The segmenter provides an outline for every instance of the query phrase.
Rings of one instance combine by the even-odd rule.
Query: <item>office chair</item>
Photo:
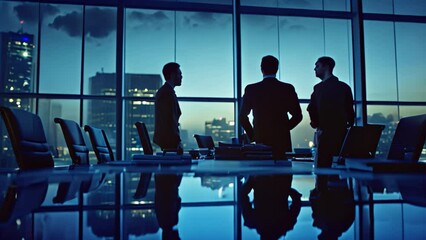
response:
[[[54,118],[54,122],[60,125],[72,160],[73,164],[78,165],[89,165],[89,151],[87,147],[79,124],[74,121],[60,118]]]
[[[98,161],[98,163],[106,163],[104,162],[114,161],[114,155],[105,132],[103,129],[96,128],[85,124],[84,129],[89,135],[90,140],[94,151]]]
[[[40,117],[33,113],[18,109],[13,109],[6,107],[0,107],[0,112],[4,120],[12,145],[18,166],[21,169],[49,168],[54,166],[54,162],[51,151],[49,149],[42,123]]]
[[[215,147],[215,145],[212,137],[210,136],[204,135],[194,134],[194,137],[197,143],[199,148],[203,148],[214,149]]]
[[[373,124],[369,124],[364,126],[353,126],[349,128],[342,144],[338,158],[338,162],[342,163],[346,157],[359,158],[375,158],[376,151],[382,132],[386,125]]]
[[[144,155],[153,155],[153,149],[147,129],[145,123],[141,122],[136,122],[135,125],[136,126],[140,141],[143,148]],[[134,199],[138,199],[142,198],[146,196],[149,185],[152,175],[151,173],[142,173],[141,172],[140,177],[135,193],[133,197]]]
[[[135,125],[136,126],[140,141],[145,155],[153,155],[153,148],[150,139],[145,123],[141,122],[136,122]]]
[[[398,124],[393,138],[390,147],[387,158],[390,159],[401,160],[405,160],[415,162],[419,160],[426,138],[426,114],[421,115],[413,116],[401,118]]]

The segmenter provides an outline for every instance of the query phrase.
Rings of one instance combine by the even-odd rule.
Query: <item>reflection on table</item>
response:
[[[309,162],[293,162],[291,166],[269,161],[249,161],[243,162],[211,160],[191,167],[177,166],[92,166],[83,168],[28,171],[0,171],[1,192],[0,207],[0,239],[40,239],[44,236],[64,239],[258,239],[262,236],[271,239],[283,238],[292,239],[424,239],[426,235],[423,225],[426,214],[426,177],[422,174],[379,174],[333,169],[314,170]],[[318,189],[317,179],[327,179]]]

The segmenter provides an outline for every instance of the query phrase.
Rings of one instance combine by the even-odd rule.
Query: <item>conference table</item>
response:
[[[261,239],[362,239],[426,239],[426,176],[422,173],[375,173],[349,170],[344,167],[315,169],[311,161],[239,160],[199,160],[184,164],[168,162],[164,164],[140,163],[125,161],[112,164],[100,164],[88,166],[59,166],[52,169],[45,169],[22,171],[14,169],[0,169],[0,239]]]

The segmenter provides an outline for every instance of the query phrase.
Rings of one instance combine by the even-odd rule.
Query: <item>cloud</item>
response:
[[[157,29],[161,29],[164,24],[165,23],[169,21],[169,17],[162,11],[156,11],[152,13],[150,13],[139,11],[131,11],[129,15],[129,20],[131,20],[131,23],[135,23],[136,27],[134,28],[147,27],[153,27]]]
[[[304,25],[300,24],[290,23],[292,22],[287,19],[281,19],[280,22],[280,27],[282,28],[286,28],[291,31],[299,31],[306,30],[306,27]]]
[[[73,37],[77,37],[81,36],[82,32],[82,17],[81,13],[77,13],[76,11],[72,11],[74,12],[61,16],[57,16],[52,23],[49,24],[49,27],[66,32],[69,36]]]
[[[39,19],[39,15],[38,14],[39,12],[38,5],[25,3],[21,4],[14,7],[14,11],[18,19],[30,23],[37,23]],[[58,8],[51,5],[43,5],[40,11],[42,15],[41,19],[48,16],[54,15],[60,12]]]
[[[196,27],[206,24],[210,25],[210,26],[216,23],[216,18],[215,18],[213,13],[202,12],[198,12],[184,17],[184,23],[189,26]]]
[[[86,33],[95,38],[103,38],[108,36],[111,32],[116,31],[117,18],[114,10],[110,9],[91,8],[86,11]],[[90,16],[90,20],[89,17],[87,17]]]
[[[88,8],[86,11],[86,21],[85,30],[86,34],[94,38],[103,38],[107,37],[110,33],[116,30],[116,15],[114,11],[110,9],[92,8]],[[72,37],[81,37],[82,33],[82,21],[83,17],[81,12],[74,11],[64,15],[57,16],[49,26],[50,27],[59,30],[63,31]]]

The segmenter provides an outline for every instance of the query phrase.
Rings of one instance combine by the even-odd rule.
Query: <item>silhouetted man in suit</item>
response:
[[[241,123],[251,141],[271,146],[273,153],[273,157],[277,159],[285,157],[285,152],[292,151],[290,132],[294,127],[300,123],[302,119],[302,115],[298,97],[293,86],[293,85],[279,81],[276,77],[279,63],[278,59],[272,56],[266,56],[262,58],[261,66],[261,70],[263,74],[263,81],[248,85],[245,89],[242,105],[239,117]],[[253,110],[253,127],[249,120],[248,114]],[[288,113],[292,114],[290,119]]]
[[[165,64],[162,71],[166,81],[162,87],[157,92],[155,98],[155,128],[153,141],[162,149],[173,148],[177,148],[179,153],[183,152],[180,135],[179,126],[179,119],[181,115],[181,111],[174,89],[177,86],[181,86],[182,80],[182,73],[180,69],[180,65],[173,62]]]
[[[350,87],[345,83],[340,81],[333,73],[335,62],[331,57],[320,57],[315,64],[315,75],[322,81],[314,86],[314,90],[311,96],[310,102],[307,109],[309,113],[312,127],[317,129],[316,135],[317,141],[317,159],[315,165],[317,167],[331,167],[333,155],[337,155],[339,152],[348,127],[353,126],[355,114],[353,107],[353,97]]]

